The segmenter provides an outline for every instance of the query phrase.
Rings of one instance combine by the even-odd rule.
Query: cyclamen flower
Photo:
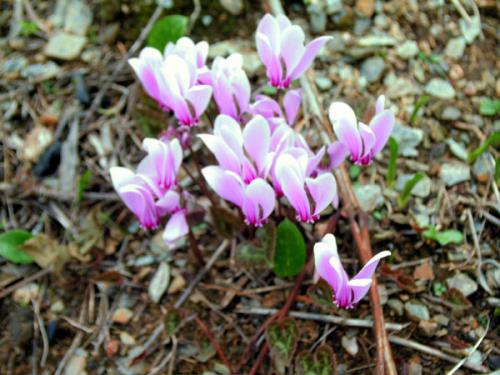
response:
[[[242,211],[245,217],[245,222],[258,227],[263,225],[274,209],[275,205],[275,194],[273,189],[264,179],[260,178],[253,179],[247,186],[239,175],[231,171],[228,171],[218,166],[210,166],[203,168],[202,173],[209,186],[220,196],[238,206]]]
[[[190,126],[198,123],[200,117],[207,108],[212,92],[212,88],[207,85],[198,84],[198,74],[197,67],[177,54],[169,53],[164,59],[158,50],[150,47],[146,47],[141,52],[138,58],[131,58],[129,62],[140,80],[146,92],[162,106],[167,110],[173,111],[175,116],[180,124]]]
[[[296,212],[298,220],[311,223],[315,221],[319,218],[319,214],[330,204],[338,207],[338,198],[336,182],[334,176],[330,173],[325,173],[321,174],[316,177],[308,177],[315,166],[309,162],[310,160],[305,152],[295,156],[289,151],[279,156],[276,163],[275,172],[277,180],[284,195]],[[301,148],[294,151],[301,151]]]
[[[305,46],[304,45],[305,36],[303,31],[298,25],[292,25],[289,19],[283,15],[279,15],[275,17],[267,13],[259,23],[256,34],[257,51],[263,63],[266,67],[268,79],[271,85],[278,88],[288,88],[293,80],[297,79],[309,68],[319,51],[331,37],[327,36],[316,38]]]
[[[374,156],[380,152],[386,144],[393,129],[395,120],[394,114],[389,110],[384,110],[384,96],[380,96],[377,100],[376,105],[376,113],[368,125],[357,121],[355,113],[349,105],[341,102],[336,102],[332,103],[329,109],[329,117],[338,140],[330,145],[328,152],[331,162],[331,167],[334,168],[341,164],[348,155],[356,165],[366,165],[371,163]]]
[[[189,37],[182,37],[175,43],[169,42],[166,46],[164,52],[164,58],[170,55],[177,55],[190,63],[198,69],[198,75],[201,81],[203,81],[202,77],[204,77],[209,71],[206,65],[206,61],[209,49],[209,45],[206,41],[202,41],[195,44]]]
[[[218,57],[214,60],[211,71],[210,84],[213,89],[213,96],[221,114],[225,114],[239,121],[243,114],[248,111],[251,91],[250,84],[247,76],[242,68],[243,60],[242,56],[238,53],[234,53],[226,58]]]
[[[300,108],[301,100],[301,89],[296,89],[294,90],[288,90],[283,99],[283,110],[277,101],[265,95],[258,95],[255,103],[251,105],[251,112],[255,115],[259,114],[268,120],[270,124],[275,126],[284,121],[288,126],[292,126],[295,122],[298,113]]]
[[[163,216],[171,215],[165,229],[163,238],[168,242],[174,241],[187,233],[188,229],[185,212],[182,207],[180,194],[173,189],[177,183],[176,177],[182,157],[179,142],[175,139],[167,143],[154,139],[146,138],[143,143],[144,149],[149,153],[139,164],[137,173],[122,167],[111,167],[110,173],[113,186],[125,204],[137,218],[141,226],[145,229],[154,229],[158,227]]]
[[[331,233],[323,237],[322,241],[315,244],[314,251],[315,267],[317,274],[327,282],[333,290],[333,301],[338,307],[350,309],[366,295],[371,285],[374,272],[380,260],[390,255],[390,251],[383,251],[377,254],[365,264],[363,268],[350,280],[349,280],[346,272],[342,265],[337,251],[337,247],[335,238]]]

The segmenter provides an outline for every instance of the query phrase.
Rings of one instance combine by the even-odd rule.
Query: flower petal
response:
[[[319,275],[322,278],[331,286],[334,290],[338,288],[338,279],[335,274],[333,269],[330,264],[330,257],[338,256],[337,251],[337,247],[336,243],[335,238],[332,234],[327,234],[321,242],[317,242],[314,246],[314,254],[315,270]],[[332,238],[328,238],[328,242],[324,240],[328,237],[332,237],[334,241],[330,242]]]
[[[357,124],[350,121],[346,117],[342,117],[338,119],[333,123],[334,131],[339,141],[341,142],[348,148],[351,155],[352,159],[356,161],[360,158],[362,150],[362,143]]]
[[[166,214],[171,213],[180,209],[180,197],[178,193],[170,189],[163,197],[156,201],[156,206],[160,214],[160,216],[164,216]]]
[[[118,191],[124,186],[130,183],[131,183],[135,176],[134,172],[126,168],[122,167],[111,167],[109,171],[110,171],[110,175],[112,183],[113,186],[116,191]]]
[[[357,274],[352,278],[353,280],[360,279],[371,279],[372,276],[380,260],[391,255],[391,251],[382,251],[371,258]]]
[[[304,43],[305,37],[303,30],[297,25],[292,25],[284,30],[281,36],[281,45],[280,49],[281,53],[281,57],[286,67],[287,76],[291,76],[290,75],[299,63],[305,51]]]
[[[370,127],[360,122],[359,125],[359,131],[362,141],[363,146],[362,157],[366,156],[370,154],[375,143],[376,142],[375,135]]]
[[[265,166],[266,157],[269,151],[270,141],[271,136],[269,126],[266,120],[261,115],[255,115],[246,125],[243,131],[243,141],[245,150],[252,160],[254,161],[259,174],[264,170]]]
[[[387,142],[393,130],[395,121],[395,117],[391,110],[384,110],[375,116],[370,122],[370,128],[375,135],[376,140],[373,149],[373,154],[375,155],[379,153],[383,148]]]
[[[198,85],[190,88],[186,94],[186,98],[191,104],[194,109],[195,113],[195,117],[199,118],[203,113],[206,109],[210,100],[212,92],[212,88],[207,85]]]
[[[174,242],[182,237],[188,233],[188,225],[184,211],[180,210],[172,215],[167,223],[163,234],[163,238],[166,243],[170,243]]]
[[[333,38],[330,36],[323,36],[318,38],[317,38],[310,42],[306,47],[302,57],[300,61],[295,68],[293,72],[289,73],[288,76],[293,80],[298,78],[309,68],[319,51],[328,41]]]
[[[235,174],[228,172],[217,166],[209,166],[202,169],[202,173],[209,186],[220,196],[224,199],[229,201],[242,208],[244,201],[244,194],[243,183]]]
[[[258,226],[262,225],[265,220],[267,219],[274,209],[275,205],[275,193],[271,186],[263,179],[257,178],[252,181],[245,189],[245,199],[242,210],[249,223]]]
[[[242,162],[230,147],[226,144],[222,138],[211,134],[199,134],[198,136],[209,150],[213,153],[218,162],[220,166],[224,169],[230,170],[238,174],[241,172],[241,164]]]
[[[359,302],[367,293],[371,285],[372,281],[371,277],[370,279],[361,279],[351,280],[348,282],[348,286],[351,292],[352,298],[351,304],[355,304]]]
[[[344,118],[350,122],[350,123],[357,124],[357,119],[355,113],[351,107],[347,104],[343,102],[333,102],[329,108],[329,118],[332,125],[340,118]]]
[[[330,204],[331,204],[336,194],[336,184],[334,176],[330,173],[325,173],[313,179],[311,178],[306,178],[306,183],[309,192],[314,202],[314,209],[313,216],[317,216]]]
[[[344,162],[345,158],[350,154],[350,152],[346,145],[341,142],[337,141],[333,142],[330,146],[329,145],[327,151],[330,161],[329,168],[333,168],[332,169],[337,167]]]
[[[287,123],[292,126],[294,123],[301,104],[301,89],[296,89],[294,90],[289,90],[285,95],[283,101],[283,105],[286,116]]]
[[[139,185],[126,185],[120,189],[118,193],[125,204],[138,219],[142,227],[148,229],[157,227],[159,223],[159,216],[156,209],[152,193],[147,189]]]
[[[384,95],[380,95],[377,99],[376,101],[375,108],[375,115],[379,114],[380,113],[384,110],[385,98],[385,96]]]
[[[279,53],[280,27],[277,19],[270,14],[266,14],[259,23],[256,31],[257,35],[262,34],[267,37],[272,51],[275,51],[276,54],[280,54]]]

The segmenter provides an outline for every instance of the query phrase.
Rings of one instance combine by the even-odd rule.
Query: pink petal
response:
[[[299,63],[305,51],[304,45],[304,41],[305,37],[304,33],[300,27],[296,25],[292,25],[284,30],[281,36],[281,45],[280,49],[281,53],[281,57],[286,67],[287,76],[291,76],[290,75]]]
[[[271,50],[276,52],[277,55],[279,52],[279,48],[280,28],[277,19],[270,14],[266,14],[261,20],[258,25],[256,32],[257,36],[261,34],[265,35],[268,39]]]
[[[170,243],[174,242],[182,237],[188,233],[188,225],[184,211],[180,210],[172,215],[167,223],[163,234],[163,238],[166,243]]]
[[[335,294],[337,300],[345,298],[345,295],[348,288],[347,284],[348,282],[348,278],[346,273],[340,261],[338,254],[329,258],[329,264],[333,271],[331,277],[335,281],[330,284]]]
[[[156,206],[158,209],[160,216],[164,216],[166,214],[171,213],[180,209],[180,197],[178,193],[170,189],[163,197],[156,202]]]
[[[263,95],[257,97],[257,101],[250,106],[252,114],[257,115],[257,114],[261,115],[267,119],[272,117],[281,116],[282,112],[280,106],[275,100]]]
[[[209,44],[205,41],[201,41],[196,44],[197,54],[197,66],[198,68],[202,68],[205,64],[208,55],[209,49]]]
[[[314,202],[314,209],[313,216],[319,215],[333,200],[336,194],[336,184],[334,176],[330,173],[325,173],[314,179],[310,178],[306,178],[306,184],[308,188],[310,194]]]
[[[361,137],[362,141],[363,147],[362,157],[369,155],[375,143],[376,139],[375,140],[375,135],[370,127],[360,122],[359,125],[359,133]]]
[[[209,186],[220,196],[224,199],[229,201],[242,208],[244,201],[244,191],[241,180],[233,173],[228,172],[217,166],[210,166],[202,169],[202,173]]]
[[[247,153],[254,162],[259,173],[264,170],[265,163],[267,154],[269,150],[270,140],[270,130],[267,122],[261,115],[255,115],[246,125],[243,131],[243,139],[244,147]]]
[[[382,251],[370,259],[358,273],[353,278],[353,280],[362,279],[371,279],[374,272],[380,260],[391,255],[391,251]]]
[[[129,185],[122,187],[118,193],[125,204],[134,214],[140,222],[141,226],[147,229],[155,228],[159,225],[159,220],[152,193],[147,189],[138,185]]]
[[[376,101],[375,108],[375,113],[376,115],[383,111],[384,109],[385,100],[385,96],[384,95],[380,95],[377,99]]]
[[[359,302],[367,293],[371,285],[372,280],[370,279],[361,279],[357,280],[351,280],[348,282],[348,286],[350,290],[352,293],[352,299],[351,304],[355,304]]]
[[[199,118],[203,113],[206,109],[210,100],[212,92],[212,88],[207,85],[199,85],[193,87],[189,89],[186,95],[186,99],[190,102],[194,109],[196,118]]]
[[[213,153],[219,164],[223,169],[227,169],[232,171],[236,173],[240,173],[241,169],[241,161],[230,147],[224,142],[222,138],[209,134],[200,134],[198,136],[209,150]]]
[[[334,125],[337,120],[341,118],[344,118],[351,123],[357,124],[357,119],[355,113],[351,107],[347,104],[343,102],[333,102],[329,108],[329,118],[332,125]]]
[[[276,177],[284,194],[297,213],[299,219],[306,222],[311,219],[309,201],[304,186],[304,177],[303,172],[295,159],[290,154],[283,154],[278,157],[276,164],[275,171]]]
[[[323,36],[318,38],[317,38],[310,42],[306,47],[303,55],[300,61],[292,73],[287,75],[293,80],[298,78],[309,68],[319,51],[328,41],[333,38],[329,36]]]
[[[286,115],[287,123],[290,125],[294,124],[297,114],[300,108],[301,102],[301,92],[300,88],[295,90],[289,90],[285,95],[283,100],[283,104]]]
[[[350,154],[349,150],[346,145],[338,141],[335,142],[334,142],[328,147],[327,151],[330,161],[330,163],[329,168],[333,168],[332,169],[337,167],[344,162],[345,158]]]
[[[356,123],[354,123],[343,117],[337,119],[333,124],[334,131],[339,141],[343,143],[349,149],[351,156],[353,160],[357,160],[360,158],[362,150],[362,143],[358,128]]]
[[[276,17],[276,20],[279,26],[279,30],[282,31],[291,26],[292,25],[290,21],[285,15],[281,14]]]
[[[373,154],[375,155],[379,153],[383,148],[387,142],[391,134],[394,127],[395,119],[394,114],[389,110],[385,110],[375,116],[370,122],[370,128],[375,135],[376,140],[373,149]]]
[[[116,191],[119,191],[123,187],[132,182],[135,176],[134,172],[126,168],[122,167],[110,167],[110,175],[113,186]]]
[[[224,141],[232,150],[236,154],[239,159],[243,159],[243,138],[241,128],[239,124],[236,120],[229,116],[223,114],[216,116],[214,127],[214,134],[220,136]]]
[[[331,266],[329,262],[331,257],[338,256],[337,251],[337,247],[336,243],[335,238],[332,234],[327,234],[321,242],[317,242],[314,246],[314,255],[315,269],[318,274],[322,278],[334,289],[338,289],[338,279],[339,278],[335,277],[334,270]]]
[[[306,176],[310,176],[313,172],[315,172],[322,160],[325,153],[325,149],[323,146],[316,154],[309,158],[309,160],[306,171]]]
[[[267,219],[274,209],[275,205],[275,195],[274,191],[265,180],[258,178],[250,183],[245,189],[245,199],[242,210],[249,223],[258,226],[262,225],[265,220]]]

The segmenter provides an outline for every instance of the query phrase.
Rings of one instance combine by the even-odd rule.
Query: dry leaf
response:
[[[65,263],[69,257],[68,247],[59,243],[58,241],[44,234],[39,234],[25,242],[19,248],[32,257],[35,262],[42,268],[46,268],[50,266],[57,272],[61,271]]]

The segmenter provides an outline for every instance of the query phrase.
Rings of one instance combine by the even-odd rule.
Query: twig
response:
[[[40,361],[40,367],[43,369],[45,366],[49,351],[49,342],[45,328],[44,322],[42,317],[40,313],[39,304],[39,302],[32,299],[32,303],[33,309],[35,314],[42,339],[43,347],[42,355]]]
[[[373,320],[354,319],[341,317],[339,316],[322,314],[296,311],[289,311],[288,315],[295,318],[307,320],[311,320],[337,324],[352,327],[373,328]],[[241,308],[235,311],[236,313],[243,314],[268,315],[272,315],[278,312],[278,309],[268,308],[251,307],[247,308]],[[388,329],[398,331],[402,330],[407,327],[409,323],[404,324],[392,323],[385,323],[385,328]]]
[[[19,288],[20,288],[33,281],[42,277],[51,272],[52,272],[52,267],[47,267],[49,268],[43,269],[32,275],[26,278],[7,288],[0,292],[0,299],[2,299]]]
[[[176,302],[174,306],[176,309],[182,306],[193,290],[196,286],[211,268],[223,252],[228,246],[228,240],[224,240],[215,251],[211,258],[208,261],[203,268],[199,271],[195,277]]]
[[[202,9],[200,0],[193,0],[194,5],[194,9],[191,15],[190,15],[188,28],[187,29],[187,34],[189,34],[194,26],[194,25],[199,17],[200,14]]]
[[[195,320],[195,321],[198,326],[206,336],[217,353],[222,362],[224,363],[229,370],[232,375],[234,372],[231,364],[226,356],[220,347],[212,334],[209,329],[203,321],[197,316],[196,315]]]
[[[422,352],[452,363],[459,363],[461,360],[458,358],[454,357],[434,348],[421,344],[417,342],[400,337],[389,335],[389,341],[394,344],[404,346],[409,348],[415,350]],[[485,373],[489,371],[487,367],[466,362],[463,365],[463,366],[474,371]]]
[[[92,117],[99,107],[104,96],[116,79],[118,75],[127,63],[128,59],[136,53],[141,46],[154,25],[161,15],[163,10],[163,6],[158,5],[146,25],[142,30],[139,36],[128,51],[126,55],[119,61],[110,77],[103,85],[95,97],[82,122],[82,128],[87,126],[91,122]]]
[[[479,239],[477,235],[476,230],[474,226],[474,221],[469,207],[466,211],[467,213],[469,228],[471,232],[474,244],[475,251],[477,255],[477,261],[476,272],[479,283],[482,287],[488,294],[493,295],[493,293],[488,284],[483,273],[482,268],[482,256],[480,247],[479,243]]]
[[[465,357],[455,366],[449,371],[448,370],[447,375],[452,375],[462,367],[467,361],[473,352],[477,350],[479,346],[486,336],[488,332],[490,324],[490,321],[488,317],[488,319],[487,326],[486,326],[484,334],[480,337],[476,343],[469,351],[468,355]]]

